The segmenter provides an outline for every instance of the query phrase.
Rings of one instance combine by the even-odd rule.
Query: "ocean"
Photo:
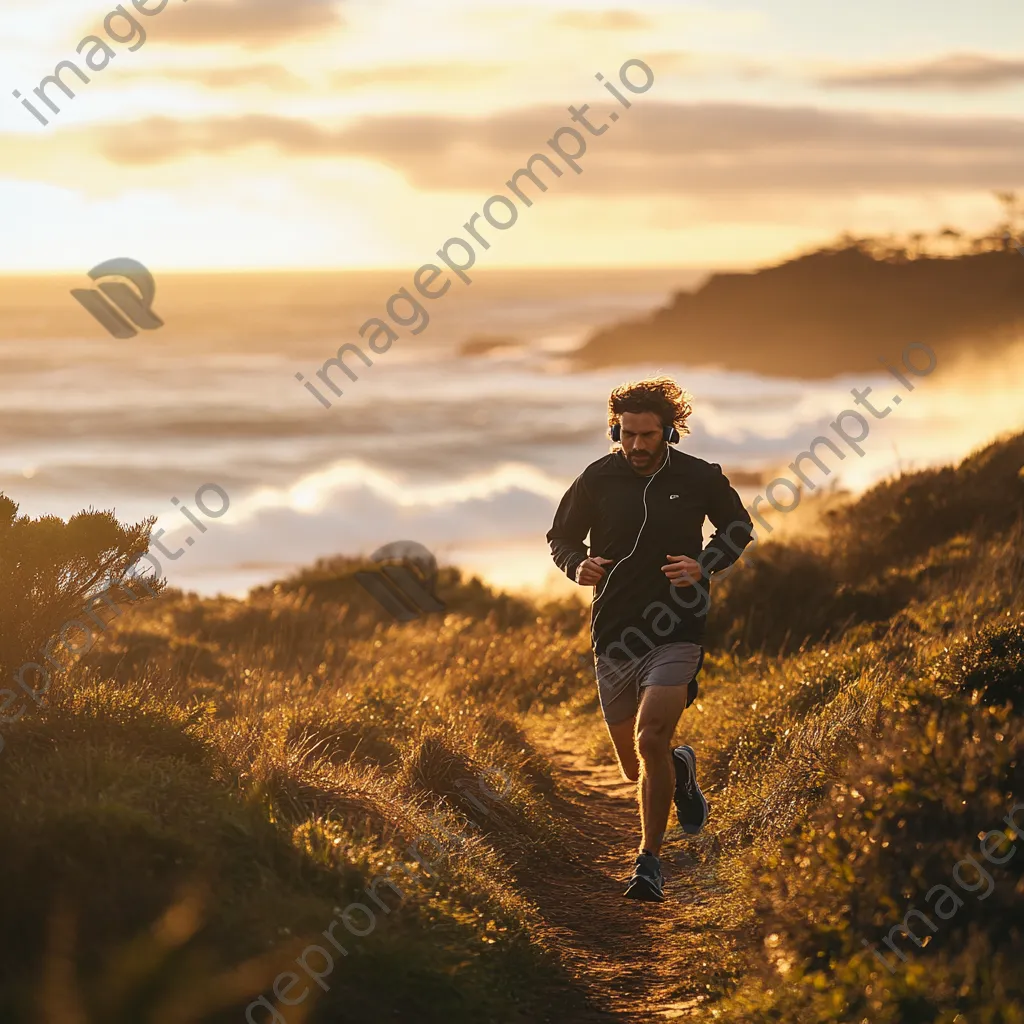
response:
[[[880,363],[878,374],[821,381],[761,377],[738,369],[651,364],[624,351],[622,367],[571,373],[566,357],[594,328],[653,308],[703,276],[694,270],[486,272],[428,306],[431,323],[416,337],[406,332],[368,367],[349,359],[359,376],[327,410],[294,377],[309,378],[369,317],[382,316],[386,299],[410,279],[403,271],[226,275],[156,274],[155,310],[166,325],[125,340],[112,339],[68,293],[91,282],[62,276],[0,279],[0,488],[28,515],[70,515],[84,508],[111,509],[124,521],[156,516],[171,558],[158,556],[170,584],[202,593],[243,596],[250,587],[280,578],[324,555],[367,553],[387,541],[410,539],[500,587],[537,592],[570,588],[550,562],[544,537],[559,496],[584,466],[609,450],[605,433],[607,392],[617,383],[657,370],[671,373],[696,396],[691,431],[679,447],[723,466],[748,501],[845,408],[855,408],[850,388],[873,387],[884,403],[900,388]],[[975,355],[937,366],[886,418],[872,423],[863,458],[850,453],[824,485],[857,492],[890,474],[957,459],[1003,432],[1024,428],[1024,404],[1020,400],[1024,348],[1019,343],[994,357],[980,345]],[[197,509],[196,492],[207,483],[227,492],[230,506],[220,517],[205,517]],[[217,513],[222,501],[208,488],[199,498]],[[208,529],[198,531],[172,499],[198,516]],[[899,366],[899,352],[877,353]]]

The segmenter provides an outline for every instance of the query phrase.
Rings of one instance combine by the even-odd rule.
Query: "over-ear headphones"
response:
[[[679,442],[680,436],[674,424],[671,424],[663,426],[663,440],[673,444]],[[620,442],[621,436],[621,427],[619,423],[615,423],[609,428],[608,435],[613,442]]]

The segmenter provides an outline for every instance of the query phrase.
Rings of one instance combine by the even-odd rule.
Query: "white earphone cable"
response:
[[[643,492],[644,518],[632,549],[628,555],[618,561],[609,572],[604,581],[600,594],[595,595],[592,608],[591,639],[593,648],[593,621],[596,616],[596,607],[599,600],[606,592],[614,571],[626,561],[635,554],[649,515],[649,510],[646,499],[647,491],[655,478],[670,461],[670,446],[666,444],[665,459],[648,481]]]

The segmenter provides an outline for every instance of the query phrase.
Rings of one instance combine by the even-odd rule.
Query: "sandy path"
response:
[[[704,1019],[701,1008],[712,975],[734,959],[732,935],[722,914],[729,898],[715,878],[714,866],[699,863],[687,849],[688,838],[675,823],[674,810],[662,854],[666,899],[661,905],[623,899],[639,836],[635,785],[623,780],[613,763],[598,763],[585,754],[584,740],[563,726],[531,738],[548,757],[570,796],[557,800],[556,811],[563,813],[577,831],[572,860],[560,862],[520,881],[527,893],[541,908],[550,944],[594,1010],[593,1021],[660,1022],[676,1019]]]

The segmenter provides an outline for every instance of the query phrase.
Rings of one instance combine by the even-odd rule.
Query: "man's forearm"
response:
[[[593,504],[581,477],[577,478],[563,496],[556,511],[553,524],[546,536],[554,562],[571,579],[575,581],[575,573],[579,564],[587,558],[589,552],[584,542],[590,530]]]
[[[716,531],[701,555],[699,560],[705,575],[721,573],[731,568],[753,539],[753,528],[749,520],[736,520],[723,530]]]
[[[553,560],[558,567],[562,571],[571,579],[575,581],[575,574],[578,567],[588,556],[588,551],[584,544],[561,539],[553,539],[549,542]]]

